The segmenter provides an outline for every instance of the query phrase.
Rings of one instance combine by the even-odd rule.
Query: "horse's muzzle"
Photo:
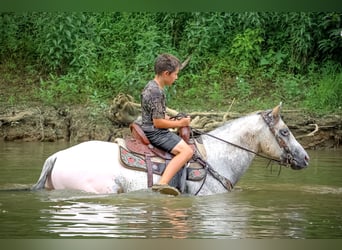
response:
[[[308,167],[310,158],[309,157],[306,153],[305,155],[301,157],[293,158],[291,160],[290,165],[293,170],[300,170],[305,168]]]
[[[284,152],[281,157],[280,164],[287,166],[289,166],[294,170],[300,170],[307,167],[309,164],[309,159],[310,159],[307,153],[304,151],[305,152],[291,154],[293,153],[289,152]]]

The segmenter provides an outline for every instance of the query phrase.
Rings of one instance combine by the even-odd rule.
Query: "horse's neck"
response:
[[[257,114],[244,117],[231,121],[209,133],[211,135],[203,135],[202,140],[207,152],[207,162],[220,173],[229,179],[234,184],[238,181],[248,168],[255,156],[254,154],[230,144],[231,143],[255,152],[258,151],[259,142],[257,134],[260,129],[260,118]]]

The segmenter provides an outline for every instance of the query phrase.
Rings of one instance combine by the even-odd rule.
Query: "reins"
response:
[[[191,127],[191,131],[192,130],[197,133],[201,135],[205,135],[211,137],[215,139],[233,146],[248,152],[255,154],[255,155],[265,159],[267,159],[271,161],[275,161],[276,162],[281,163],[281,161],[258,153],[245,147],[243,147],[234,143],[228,141],[210,134],[208,133],[203,132]]]
[[[201,165],[205,167],[212,176],[227,190],[230,191],[233,189],[233,184],[225,177],[224,177],[211,167],[207,161],[205,161],[200,157],[193,155],[196,157],[193,157],[195,161],[200,162]],[[211,137],[215,139],[233,146],[245,151],[255,154],[255,155],[265,159],[269,160],[268,166],[270,165],[272,161],[279,162],[277,163],[281,164],[281,161],[276,159],[265,156],[249,149],[223,139],[210,134],[198,130],[192,127],[190,127],[191,131],[201,135],[206,135]],[[206,180],[207,174],[202,184],[195,194],[195,196],[199,193],[203,186]]]
[[[258,153],[247,148],[233,143],[223,139],[202,131],[196,129],[190,126],[190,129],[192,132],[196,132],[197,134],[210,136],[211,137],[215,139],[233,146],[248,152],[255,154],[255,155],[268,160],[276,162],[280,164],[282,163],[281,161]],[[271,128],[272,123],[268,121],[270,120],[265,119],[265,115],[262,113],[261,112],[262,118],[263,116],[265,122],[271,130],[272,132],[275,136],[279,144],[281,144],[280,143],[277,137],[274,132],[274,130],[275,129]],[[183,113],[178,113],[178,114],[172,117],[169,118],[171,119],[180,119],[187,116],[187,114]],[[283,147],[285,146],[281,145],[279,146]]]
[[[196,129],[190,126],[191,136],[194,137],[192,132],[194,132],[200,135],[205,135],[213,138],[217,140],[228,144],[240,149],[248,152],[265,159],[269,160],[268,167],[272,161],[280,164],[281,165],[287,165],[280,160],[276,159],[266,156],[242,146],[236,144],[218,137],[202,131]],[[233,185],[230,180],[220,174],[210,166],[208,162],[204,160],[198,155],[194,154],[193,159],[198,162],[207,169],[210,174],[217,180],[221,183],[221,184],[226,190],[231,191],[233,187]],[[287,161],[291,160],[291,154],[285,142],[275,134],[274,126],[273,128],[274,123],[273,119],[267,117],[267,112],[260,112],[260,114],[270,130],[275,137],[280,147],[284,149],[287,154]],[[179,119],[188,116],[184,113],[180,113],[170,119]],[[196,196],[200,192],[206,180],[207,174],[202,184],[195,194]],[[280,175],[280,169],[278,173]]]

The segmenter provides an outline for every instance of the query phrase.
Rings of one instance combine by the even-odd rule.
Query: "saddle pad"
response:
[[[119,145],[120,153],[120,159],[124,166],[130,169],[147,172],[147,168],[146,161],[141,155],[135,154],[124,148],[120,146]],[[161,175],[165,167],[165,163],[163,163],[151,160],[153,173],[156,174]]]
[[[185,170],[187,170],[187,180],[195,181],[199,181],[203,179],[206,175],[207,172],[206,169],[197,167],[200,165],[197,163],[191,163],[189,167]],[[195,166],[192,166],[193,165]]]
[[[146,161],[141,155],[133,153],[121,146],[119,146],[120,152],[120,159],[123,165],[128,168],[134,170],[140,171],[147,172],[147,168]],[[188,168],[186,170],[186,179],[189,180],[194,181],[198,181],[202,180],[205,176],[207,170],[201,167],[198,163],[194,162],[192,162]],[[164,162],[158,161],[158,159],[154,160],[153,158],[151,159],[152,165],[152,170],[154,174],[162,175],[166,166]]]

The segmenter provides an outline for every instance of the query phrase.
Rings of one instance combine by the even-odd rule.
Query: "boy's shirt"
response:
[[[158,119],[165,118],[166,110],[166,98],[165,94],[163,90],[159,88],[159,86],[156,81],[152,80],[147,84],[142,92],[141,97],[142,119],[142,129],[145,131],[152,131],[157,129],[153,125],[153,119]]]

